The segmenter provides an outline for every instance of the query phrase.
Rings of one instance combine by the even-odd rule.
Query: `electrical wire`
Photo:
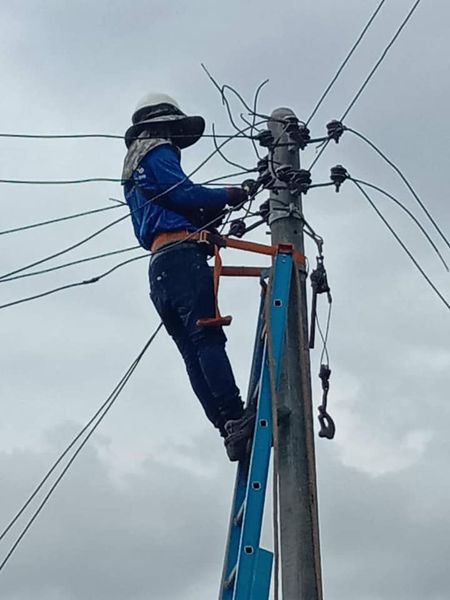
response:
[[[411,193],[426,215],[431,223],[449,249],[450,248],[450,244],[449,240],[442,231],[435,220],[406,177],[397,165],[369,139],[361,133],[349,127],[345,127],[345,130],[355,135],[361,139],[366,143],[397,173]]]
[[[0,305],[0,310],[35,300],[50,296],[56,293],[77,287],[84,286],[97,283],[98,282],[107,276],[111,274],[120,268],[132,262],[149,257],[146,254],[128,259],[114,266],[103,273],[97,276],[77,282],[59,286],[50,290],[29,296]]]
[[[140,250],[142,249],[140,245],[129,247],[117,250],[99,254],[91,256],[52,267],[28,273],[24,273],[0,280],[0,284],[6,282],[13,281],[25,278],[46,274],[80,264],[81,264],[125,253],[136,250]],[[144,255],[148,257],[148,254]]]
[[[428,276],[424,270],[419,264],[413,255],[390,224],[364,189],[357,181],[350,179],[367,200],[388,229],[403,249],[427,283],[448,309],[450,310],[450,304],[438,289]]]
[[[91,278],[57,287],[43,292],[22,298],[0,305],[0,310],[53,295],[53,294],[70,289],[83,286],[94,284],[113,273],[120,268],[135,261],[148,257],[148,254],[144,254],[139,256],[128,259],[119,263],[98,276],[91,277]],[[176,246],[188,240],[201,230],[213,225],[217,222],[218,218],[216,217],[201,227],[189,234],[184,239],[174,243],[172,247]],[[231,213],[242,209],[247,201],[245,201],[238,206],[230,208],[226,212],[228,215],[228,220],[226,219],[221,230],[222,232],[228,221]]]
[[[127,203],[111,197],[110,200],[118,203],[117,205],[95,209],[44,221],[0,231],[0,235],[5,235],[13,233],[20,232],[35,228],[69,220],[121,207],[121,206],[126,207]],[[222,183],[217,183],[217,185],[225,185],[227,183],[222,180],[243,175],[256,171],[256,169],[250,170],[243,170],[218,177],[199,183],[199,185],[212,185],[221,180]],[[162,185],[168,185],[163,183]]]
[[[5,235],[24,231],[56,223],[78,218],[102,212],[122,207],[127,205],[117,204],[115,205],[109,206],[73,214],[53,219],[27,225],[4,230],[0,231],[0,235]]]
[[[124,140],[124,135],[106,134],[33,134],[11,133],[4,133],[0,133],[0,138],[34,139],[46,139],[50,140],[57,139],[86,139],[90,138],[111,139],[117,139]],[[145,136],[140,136],[139,139],[154,139],[161,136],[149,135]],[[227,139],[233,134],[217,134],[218,138]],[[209,138],[214,137],[210,134],[205,133],[200,137],[205,138]],[[172,134],[171,138],[184,137],[182,134]],[[248,135],[242,135],[240,136],[236,136],[237,139],[247,139]]]
[[[5,179],[1,179],[0,183],[10,184],[31,185],[64,185],[79,184],[97,182],[114,182],[123,184],[124,180],[117,178],[90,178],[88,179],[62,180],[25,180]],[[221,181],[229,177],[234,177],[251,172],[256,171],[256,169],[249,169],[239,164],[227,161],[234,166],[238,166],[242,171],[242,172],[223,175],[198,184],[199,185],[215,185],[215,182]],[[127,203],[119,202],[120,205],[125,205]],[[168,185],[163,183],[161,181],[161,185]],[[224,158],[223,154],[220,155]],[[217,140],[215,142],[217,145]]]
[[[415,2],[398,28],[396,32],[384,50],[359,89],[344,112],[340,120],[341,122],[345,119],[360,97],[377,70],[396,41],[403,29],[406,25],[422,0],[416,0]],[[322,147],[311,164],[308,170],[311,171],[314,167],[324,152],[332,138],[329,138]]]
[[[220,86],[213,76],[211,74],[202,62],[201,66],[210,80],[221,95],[222,101],[226,108],[229,120],[232,126],[236,129],[239,129],[234,120],[231,108],[228,100],[225,94],[225,90],[231,91],[239,100],[249,113],[251,115],[259,118],[265,121],[270,121],[268,120],[276,121],[280,123],[284,123],[284,121],[276,119],[268,115],[257,112],[250,107],[240,93],[233,87],[227,84]],[[269,80],[265,80],[257,89],[257,93],[259,94],[258,90]],[[256,128],[255,123],[252,128],[252,130]],[[251,140],[253,136],[246,136]]]
[[[68,180],[28,180],[6,179],[0,179],[0,184],[15,184],[38,185],[73,185],[102,182],[122,183],[123,180],[120,178],[96,177],[91,178]]]
[[[344,112],[340,120],[343,121],[347,116],[356,103],[377,70],[384,60],[389,51],[396,41],[402,31],[419,5],[422,0],[416,0],[399,27],[391,40],[382,53],[380,57],[366,78],[358,91]]]
[[[213,136],[214,146],[217,151],[219,155],[226,163],[241,169],[246,173],[254,172],[258,169],[252,168],[248,168],[230,159],[219,149],[216,137],[215,136],[215,125],[216,124],[212,123],[212,130]],[[251,123],[250,126],[251,128]]]
[[[38,484],[22,506],[1,533],[0,540],[2,540],[21,516],[65,457],[87,431],[87,434],[76,449],[68,462],[35,510],[25,526],[10,548],[0,565],[0,573],[3,569],[56,489],[85,445],[111,409],[134,372],[149,347],[162,327],[160,322],[156,329],[132,363],[126,372],[107,399],[96,412],[60,455]]]
[[[77,242],[59,251],[7,273],[0,276],[0,280],[24,271],[58,257],[83,245],[114,226],[131,216],[134,212],[143,208],[147,202],[156,200],[177,188],[185,182],[190,177],[200,170],[211,158],[218,153],[214,150],[195,168],[183,179],[149,200],[147,200],[139,206],[134,209],[127,214],[109,223]],[[230,137],[219,145],[220,149],[232,140],[234,136]],[[248,131],[248,127],[241,131]]]
[[[439,250],[430,236],[423,226],[414,214],[402,203],[396,198],[385,190],[378,186],[373,184],[356,178],[350,177],[351,180],[355,181],[360,184],[373,189],[379,192],[390,199],[398,205],[414,222],[432,247],[442,263],[447,272],[450,270],[445,260]]]
[[[256,129],[255,124],[257,116],[259,96],[263,88],[269,81],[269,78],[260,83],[255,92],[253,103],[252,126],[251,134],[253,138],[253,129]],[[258,160],[261,159],[261,155],[259,153],[256,143],[254,139],[252,139],[252,145],[253,143],[255,153],[258,158]]]
[[[332,79],[319,99],[306,122],[308,126],[310,122],[316,114],[325,99],[354,53],[372,24],[386,0],[381,0],[360,34]]]
[[[239,126],[235,123],[232,111],[229,102],[224,93],[224,86],[220,86],[215,79],[208,70],[204,63],[200,63],[202,68],[214,86],[219,92],[222,98],[222,102],[225,106],[230,123],[235,130],[239,131]],[[245,101],[243,105],[246,105]]]

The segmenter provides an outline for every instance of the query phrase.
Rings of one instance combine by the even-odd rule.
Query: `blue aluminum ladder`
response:
[[[268,343],[264,315],[265,311],[266,293],[262,292],[249,386],[248,402],[256,402],[256,416],[254,436],[251,451],[246,460],[239,463],[237,470],[219,600],[268,600],[272,573],[273,553],[260,547],[260,540],[272,444],[272,398],[268,352]],[[270,317],[272,341],[271,345],[275,386],[278,386],[283,351],[293,264],[293,258],[288,250],[279,250],[274,260],[270,290]]]

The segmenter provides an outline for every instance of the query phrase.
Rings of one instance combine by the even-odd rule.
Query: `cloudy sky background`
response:
[[[329,407],[338,427],[335,442],[317,441],[324,588],[326,600],[443,600],[449,596],[448,560],[450,535],[448,457],[449,313],[433,294],[357,190],[348,182],[338,196],[330,189],[310,192],[304,200],[305,215],[325,240],[326,261],[334,302],[330,347],[332,375]],[[264,2],[182,2],[22,0],[2,7],[0,18],[3,92],[0,97],[1,131],[15,133],[123,133],[139,96],[154,90],[172,93],[187,112],[202,114],[223,134],[231,131],[218,94],[199,66],[204,61],[220,82],[233,84],[249,100],[259,82],[269,77],[259,108],[266,113],[283,104],[305,119],[378,2],[349,0],[338,7],[332,0]],[[168,337],[161,332],[118,401],[0,577],[1,596],[6,600],[162,599],[209,600],[217,595],[234,473],[214,430],[209,426],[189,388],[180,358]],[[145,258],[121,269],[99,283],[0,311],[1,331],[0,516],[3,527],[60,451],[105,399],[159,322],[149,299]],[[445,232],[449,234],[447,163],[449,77],[448,2],[423,2],[345,123],[367,134],[401,165]],[[0,179],[62,179],[120,176],[124,147],[120,140],[18,140],[0,139]],[[2,185],[0,230],[108,205],[110,197],[122,198],[119,183],[96,183],[76,186]],[[312,123],[312,135],[321,135],[328,120],[339,117],[411,5],[411,0],[387,1],[369,34]],[[105,213],[0,238],[2,274],[68,246],[124,213],[123,207]],[[256,282],[225,281],[220,295],[223,312],[235,315],[229,334],[229,351],[240,386],[245,389],[258,297]],[[313,172],[315,182],[327,180],[330,166],[343,163],[352,175],[380,184],[414,209],[414,202],[387,166],[358,140],[347,133],[337,147],[331,144]],[[99,274],[122,259],[114,258],[1,285],[1,304]],[[385,199],[373,195],[435,283],[450,298],[449,277],[411,222]],[[53,265],[136,244],[127,220]],[[188,172],[214,148],[206,138],[184,153],[183,165]],[[249,142],[235,141],[227,149],[228,155],[252,168],[256,160]],[[195,176],[196,182],[234,171],[219,158],[211,161]],[[312,354],[312,374],[318,373],[320,348]],[[15,535],[0,542],[0,557],[6,553]],[[229,251],[228,264],[250,260]],[[314,149],[306,151],[305,165],[314,158]],[[315,378],[315,405],[321,399]],[[251,239],[268,239],[262,230]]]

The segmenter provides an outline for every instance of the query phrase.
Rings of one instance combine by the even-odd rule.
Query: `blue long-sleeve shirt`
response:
[[[171,144],[163,144],[149,151],[141,161],[133,173],[131,179],[124,182],[124,195],[129,206],[135,234],[141,246],[149,250],[155,237],[159,233],[180,230],[196,231],[197,227],[185,215],[203,208],[208,211],[219,211],[224,208],[229,198],[227,188],[211,189],[191,182],[182,170],[177,150]],[[156,201],[152,200],[155,196],[159,196]]]

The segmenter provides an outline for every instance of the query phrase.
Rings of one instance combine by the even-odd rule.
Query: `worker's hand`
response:
[[[248,199],[248,193],[244,189],[236,187],[227,188],[228,195],[228,199],[227,204],[232,207],[236,207],[245,203]]]

